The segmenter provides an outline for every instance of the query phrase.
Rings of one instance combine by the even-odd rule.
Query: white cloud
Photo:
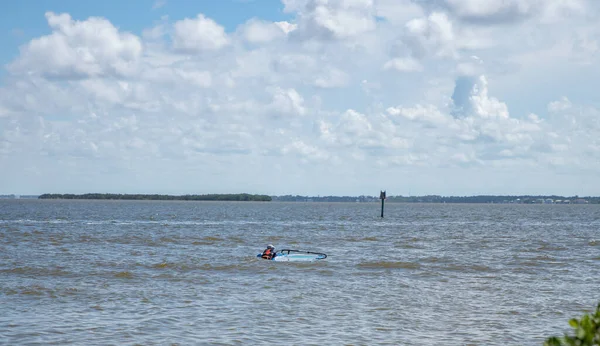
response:
[[[285,34],[288,34],[292,32],[297,29],[297,25],[285,21],[282,21],[278,22],[273,23],[280,28]]]
[[[433,56],[439,58],[446,58],[457,59],[462,51],[467,50],[476,50],[486,48],[493,45],[493,41],[488,37],[489,33],[483,29],[474,29],[468,26],[460,26],[461,22],[454,22],[445,12],[433,12],[425,17],[420,17],[409,20],[405,25],[405,31],[400,40],[406,46],[413,57],[420,59],[429,56]]]
[[[304,102],[303,98],[296,90],[292,89],[285,90],[280,88],[276,88],[273,91],[273,98],[270,107],[275,113],[281,114],[302,115],[305,113]]]
[[[229,44],[229,38],[224,28],[213,20],[207,17],[202,14],[198,14],[196,18],[192,19],[188,18],[175,22],[172,35],[173,45],[174,49],[186,53],[199,53],[209,51],[219,50]]]
[[[290,12],[298,12],[298,30],[300,35],[306,38],[311,38],[316,37],[330,39],[348,39],[370,31],[374,30],[376,26],[374,14],[373,0],[308,0],[304,1],[288,0],[284,0],[285,9]]]
[[[191,71],[183,69],[177,69],[176,74],[185,80],[196,86],[201,87],[210,87],[212,84],[212,77],[209,71]]]
[[[569,100],[568,98],[564,97],[562,99],[557,101],[553,101],[548,104],[548,111],[552,113],[560,112],[563,111],[568,110],[572,108],[572,104]]]
[[[374,3],[375,12],[377,16],[384,18],[394,24],[403,25],[409,20],[424,16],[424,9],[419,4],[409,0],[376,0]]]
[[[264,21],[256,19],[252,19],[247,22],[239,29],[247,42],[257,44],[271,42],[271,41],[283,38],[290,32],[294,30],[294,25],[286,22],[276,22],[278,23]]]
[[[409,57],[407,58],[395,58],[385,63],[384,69],[393,69],[401,72],[422,71],[424,67],[415,59]]]
[[[152,9],[158,9],[164,7],[167,3],[167,1],[165,0],[155,0],[154,5],[153,3]]]
[[[524,15],[533,10],[534,6],[533,1],[517,1],[511,0],[505,1],[491,0],[445,0],[445,2],[451,10],[459,16],[473,19],[486,18],[501,17],[505,16],[511,18],[517,19],[521,16]]]
[[[282,154],[286,155],[290,154],[298,156],[302,160],[307,163],[315,161],[320,162],[327,161],[331,156],[326,152],[316,147],[307,144],[300,140],[298,140],[284,146],[281,150]]]
[[[138,37],[128,33],[120,33],[117,28],[106,19],[94,17],[84,21],[73,20],[68,14],[56,14],[48,11],[45,16],[52,30],[51,34],[34,39],[21,48],[21,53],[18,59],[9,65],[9,70],[13,73],[40,75],[61,78],[79,78],[112,75],[125,76],[134,74],[143,49],[141,41]]]
[[[483,24],[488,23],[492,24],[510,22],[523,20],[530,17],[537,16],[546,21],[556,21],[571,15],[576,15],[584,13],[586,9],[586,0],[443,0],[450,11],[459,17],[463,19]]]
[[[342,87],[347,86],[350,81],[348,74],[336,68],[330,68],[325,74],[320,76],[316,79],[314,84],[319,87],[324,88],[331,88]]]
[[[390,107],[385,111],[392,116],[401,116],[409,120],[414,121],[422,122],[434,126],[442,126],[450,121],[451,121],[451,117],[442,113],[437,107],[431,105],[427,106],[417,105],[411,108],[399,107]]]
[[[97,17],[74,19],[67,14],[47,13],[49,32],[24,44],[17,57],[6,63],[7,73],[0,86],[0,193],[62,191],[86,192],[92,178],[98,189],[149,192],[159,185],[166,193],[202,192],[223,185],[235,193],[253,185],[261,193],[364,194],[385,184],[400,193],[408,177],[414,193],[462,194],[467,193],[580,193],[581,186],[567,179],[593,183],[600,165],[600,114],[594,92],[599,76],[598,23],[577,10],[599,7],[590,1],[456,2],[448,0],[433,8],[420,1],[360,0],[284,0],[285,11],[293,18],[278,22],[255,18],[237,24],[229,35],[221,24],[202,14],[171,23],[166,16],[137,35],[118,28],[124,24]],[[519,192],[506,190],[517,174],[522,181]],[[435,177],[444,176],[446,185],[431,184]],[[50,185],[38,176],[57,177]],[[559,191],[554,190],[556,180],[563,182]],[[120,181],[135,182],[130,186],[120,185]],[[17,168],[28,165],[25,174]],[[364,178],[378,176],[376,182]]]
[[[470,98],[471,103],[471,107],[478,116],[485,118],[495,117],[506,118],[510,116],[506,105],[495,98],[488,95],[488,84],[485,76],[480,76],[477,84],[474,84]]]
[[[424,51],[431,49],[439,56],[453,56],[456,54],[454,45],[455,37],[453,26],[445,13],[431,13],[427,18],[420,18],[409,21],[406,25],[408,36],[413,39],[408,41],[411,51],[417,56],[422,56]]]

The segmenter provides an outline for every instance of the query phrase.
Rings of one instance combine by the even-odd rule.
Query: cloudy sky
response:
[[[600,6],[599,0],[168,0],[40,1],[3,1],[0,7],[0,192],[21,194],[106,192],[119,193],[247,193],[318,195],[377,195],[382,188],[390,195],[556,194],[569,195],[600,195]]]

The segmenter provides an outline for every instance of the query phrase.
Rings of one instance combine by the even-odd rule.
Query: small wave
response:
[[[171,281],[176,281],[177,276],[169,272],[163,272],[163,273],[156,275],[152,276],[153,279],[163,279]]]
[[[198,241],[194,241],[193,240],[192,245],[210,245],[214,244],[214,242]]]
[[[325,276],[335,276],[333,275],[337,272],[331,270],[323,269],[322,270],[318,270],[318,273]]]
[[[167,268],[171,266],[173,266],[168,263],[163,263],[165,262],[157,264],[156,264],[152,266],[153,268],[158,269],[162,269]]]
[[[359,268],[376,269],[416,269],[420,268],[420,264],[412,262],[390,261],[377,261],[375,262],[371,262],[361,263],[357,265]]]
[[[1,225],[2,224],[24,224],[28,225],[41,224],[62,224],[73,223],[74,221],[63,218],[59,218],[55,219],[38,220],[28,219],[20,219],[4,220],[0,220]]]
[[[530,259],[537,260],[551,260],[555,259],[555,258],[547,254],[540,254]]]
[[[223,238],[215,236],[206,236],[198,240],[193,241],[191,245],[214,245],[226,241]]]
[[[101,240],[90,235],[84,234],[83,234],[79,236],[79,242],[84,243],[91,243],[100,241]]]
[[[228,238],[228,242],[233,245],[239,244],[243,244],[247,241],[245,239],[240,237],[233,236]]]
[[[23,266],[25,267],[18,267],[7,269],[0,270],[0,273],[10,274],[25,275],[34,276],[38,277],[39,276],[60,277],[67,276],[71,275],[71,273],[60,268],[46,268]]]
[[[209,271],[228,271],[242,269],[242,268],[243,267],[238,264],[224,265],[219,265],[203,264],[205,265],[201,265],[198,269]]]
[[[424,246],[416,244],[412,244],[403,242],[395,242],[394,245],[395,248],[410,249],[420,249],[424,248]]]
[[[127,271],[122,271],[114,274],[115,277],[118,278],[122,278],[129,279],[133,278],[133,274],[131,272]]]
[[[203,238],[204,241],[211,242],[216,242],[223,241],[224,239],[220,237],[211,236],[207,236]]]
[[[450,259],[437,257],[433,256],[430,256],[432,257],[427,257],[420,260],[421,262],[432,263],[448,263]]]
[[[227,265],[213,264],[206,263],[200,264],[188,263],[166,262],[162,262],[153,264],[143,265],[143,266],[149,269],[160,271],[164,273],[182,272],[186,272],[198,270],[209,271],[226,271],[237,270],[247,268],[245,265],[248,265],[250,262],[239,264],[239,263]]]
[[[378,238],[376,237],[370,236],[372,237],[351,237],[347,239],[346,240],[346,241],[351,242],[356,242],[373,241],[378,241]]]
[[[536,249],[539,251],[561,251],[568,250],[566,247],[557,245],[547,244],[543,244]]]
[[[163,237],[159,239],[159,242],[164,243],[177,243],[177,240],[167,237]]]
[[[72,296],[81,293],[80,289],[73,287],[57,287],[53,288],[42,286],[44,285],[32,284],[34,285],[20,286],[0,289],[0,293],[3,293],[7,295],[15,295],[36,296],[40,297],[43,296],[47,296],[53,298],[61,296]]]
[[[188,271],[196,269],[192,266],[186,264],[180,263],[162,262],[150,266],[152,269],[156,269],[160,270],[164,269],[168,269],[180,271]]]
[[[23,295],[29,295],[40,296],[48,294],[51,294],[51,290],[42,286],[36,285],[32,285],[17,292]]]
[[[467,265],[451,264],[442,267],[443,270],[448,271],[470,272],[495,272],[496,270],[488,266],[484,265]]]

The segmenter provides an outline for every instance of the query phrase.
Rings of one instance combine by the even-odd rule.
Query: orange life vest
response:
[[[267,259],[271,259],[273,256],[272,249],[269,248],[265,250],[262,255],[262,258]]]

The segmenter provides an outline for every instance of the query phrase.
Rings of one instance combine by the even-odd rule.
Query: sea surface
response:
[[[305,203],[251,202],[4,200],[0,200],[0,345],[250,345],[262,343],[293,345],[542,345],[545,338],[569,331],[568,320],[593,310],[600,301],[600,205],[385,204],[385,217],[381,219],[379,203]],[[328,259],[312,263],[274,262],[255,257],[269,243],[285,248],[324,252]]]

